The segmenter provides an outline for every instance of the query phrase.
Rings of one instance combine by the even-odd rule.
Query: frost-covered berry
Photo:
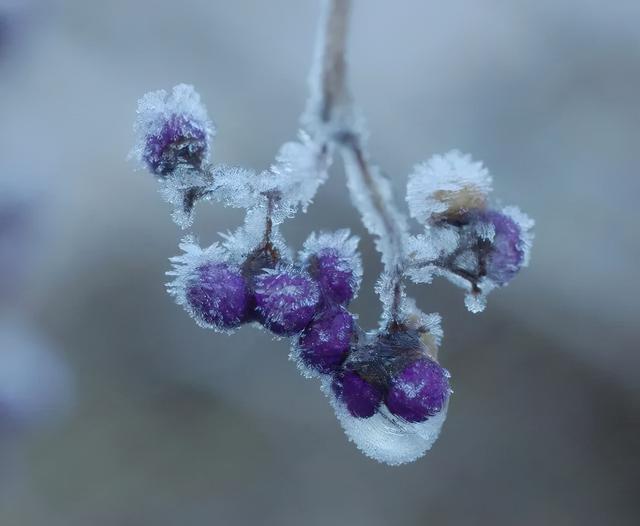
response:
[[[355,296],[361,280],[362,268],[360,257],[356,250],[358,241],[357,237],[351,237],[348,230],[341,230],[333,233],[312,234],[305,243],[301,259],[307,263],[308,271],[316,280],[324,297],[339,304],[346,304]]]
[[[228,251],[217,243],[202,249],[192,236],[186,236],[179,245],[184,253],[171,259],[174,268],[166,274],[174,278],[167,285],[167,290],[175,299],[178,304],[183,306],[200,326],[226,332],[249,320],[252,309],[252,298],[250,288],[238,264],[231,262]]]
[[[382,401],[383,396],[383,392],[381,388],[368,382],[355,372],[351,371],[346,371],[333,379],[332,388],[334,396],[344,404],[351,415],[358,418],[369,418],[375,414]]]
[[[409,176],[406,199],[412,216],[423,223],[444,217],[454,218],[473,210],[484,208],[491,188],[492,179],[487,170],[480,162],[474,162],[471,157],[455,150],[442,155],[436,155],[424,163],[417,165]]]
[[[317,285],[308,275],[293,268],[287,268],[278,270],[268,271],[256,278],[255,283],[255,300],[257,312],[262,323],[276,335],[290,336],[299,333],[305,328],[316,314],[320,299],[320,293]]]
[[[164,90],[148,93],[139,101],[138,116],[135,127],[138,137],[138,142],[133,153],[147,169],[157,176],[166,177],[181,165],[188,165],[198,169],[208,160],[210,148],[210,139],[215,130],[208,119],[206,111],[193,87],[182,84],[173,88],[172,92],[169,96]]]
[[[495,210],[489,210],[479,213],[477,220],[493,227],[494,233],[485,263],[486,267],[486,276],[499,285],[504,285],[513,279],[522,266],[525,259],[525,248],[523,244],[522,231],[519,224],[510,216]]]
[[[449,395],[449,373],[434,361],[427,358],[423,358],[413,362],[393,377],[385,399],[386,405],[390,412],[409,422],[421,422],[439,413],[443,408]]]
[[[178,164],[185,163],[199,168],[202,164],[208,150],[207,138],[205,129],[184,115],[173,114],[167,119],[160,130],[155,134],[147,136],[143,158],[150,171],[155,174],[164,176],[174,171]]]
[[[304,365],[321,373],[328,373],[335,370],[342,362],[349,349],[354,325],[352,315],[342,307],[335,306],[329,308],[316,317],[305,329],[301,334],[298,344],[301,360]]]
[[[186,299],[195,317],[203,324],[223,330],[235,328],[244,322],[247,318],[249,303],[249,294],[245,280],[238,269],[233,268],[224,263],[210,262],[196,269],[187,286],[186,293]]]

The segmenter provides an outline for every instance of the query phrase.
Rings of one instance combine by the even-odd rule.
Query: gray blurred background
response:
[[[443,282],[411,289],[421,307],[444,316],[443,364],[452,372],[455,392],[441,437],[426,457],[409,466],[389,468],[365,458],[346,440],[316,381],[304,380],[287,357],[288,345],[250,327],[230,338],[199,329],[164,292],[165,272],[181,236],[151,177],[127,164],[136,100],[145,92],[183,82],[194,83],[220,130],[213,149],[217,160],[259,168],[267,166],[279,145],[294,136],[304,101],[319,5],[315,0],[226,1],[77,0],[1,2],[30,13],[0,25],[0,179],[34,196],[33,240],[24,287],[2,316],[23,320],[48,342],[75,377],[73,406],[52,425],[21,433],[1,452],[12,469],[1,469],[0,522],[3,526],[166,525],[544,525],[639,524],[640,408],[638,300],[640,101],[640,1],[542,0],[357,1],[351,43],[353,90],[370,123],[372,154],[393,180],[400,202],[412,164],[455,147],[484,160],[494,175],[496,192],[505,204],[517,204],[538,221],[531,264],[510,287],[492,293],[486,313],[473,315],[464,310],[462,292]],[[380,309],[371,287],[380,268],[378,258],[345,194],[342,170],[337,169],[309,212],[284,226],[290,243],[298,248],[312,229],[349,227],[362,236],[366,280],[354,307],[364,326],[374,326]],[[201,205],[195,229],[204,244],[239,224],[242,214],[216,206]]]

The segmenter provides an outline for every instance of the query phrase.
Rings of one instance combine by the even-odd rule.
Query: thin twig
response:
[[[394,207],[392,198],[386,197],[380,185],[382,176],[371,166],[365,153],[362,139],[352,123],[352,100],[348,89],[346,76],[347,72],[345,53],[351,0],[326,0],[323,24],[318,40],[315,65],[311,77],[311,97],[305,118],[320,135],[328,136],[332,142],[338,145],[341,151],[352,197],[362,216],[366,227],[374,235],[380,238],[378,245],[385,268],[382,287],[391,293],[391,300],[388,305],[384,305],[386,317],[390,325],[397,322],[403,293],[403,261],[401,216]]]
[[[382,286],[386,290],[391,292],[391,302],[384,306],[389,325],[399,322],[399,314],[403,292],[403,279],[404,271],[402,237],[402,229],[398,219],[398,214],[389,198],[384,196],[376,177],[380,177],[379,173],[375,174],[367,159],[358,136],[349,132],[339,137],[346,175],[350,182],[349,187],[355,202],[363,216],[373,212],[378,216],[371,221],[377,223],[381,228],[373,228],[365,222],[371,232],[375,235],[386,238],[386,242],[379,243],[379,248],[382,253],[382,258],[385,269]]]

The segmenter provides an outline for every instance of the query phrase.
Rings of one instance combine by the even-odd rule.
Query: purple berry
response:
[[[308,367],[323,373],[329,373],[337,368],[342,362],[349,348],[353,331],[353,317],[344,308],[335,306],[328,309],[312,320],[303,332],[299,340],[300,356],[303,363]]]
[[[383,396],[383,392],[380,388],[369,383],[356,373],[352,371],[345,371],[343,374],[335,378],[332,384],[332,389],[336,397],[343,402],[351,415],[358,418],[367,418],[373,416],[376,412],[381,403]]]
[[[234,269],[223,263],[209,263],[196,269],[194,278],[190,280],[186,293],[187,302],[191,307],[197,319],[207,325],[222,329],[230,329],[238,326],[246,320],[249,302],[249,293],[244,279],[238,270]]]
[[[424,358],[415,361],[404,369],[392,379],[385,402],[390,412],[409,422],[421,422],[441,411],[445,404],[449,393],[449,373],[433,360]]]
[[[255,297],[257,312],[263,324],[275,334],[290,336],[300,332],[307,326],[316,313],[320,298],[319,290],[317,284],[307,275],[295,270],[290,269],[265,273],[256,278]]]
[[[199,169],[207,155],[209,149],[207,130],[205,125],[185,115],[177,114],[172,114],[163,124],[160,130],[156,133],[146,137],[145,146],[142,156],[144,161],[151,172],[159,176],[165,176],[173,172],[180,163],[188,164]]]
[[[480,220],[493,225],[495,233],[486,262],[486,276],[501,286],[513,279],[522,266],[524,259],[524,251],[522,247],[522,235],[520,227],[511,217],[495,210],[489,210],[480,214]]]
[[[341,256],[336,249],[326,248],[310,257],[309,268],[311,274],[318,282],[320,288],[324,296],[339,304],[347,303],[354,297],[356,286],[356,281],[353,270],[350,266],[350,260]]]

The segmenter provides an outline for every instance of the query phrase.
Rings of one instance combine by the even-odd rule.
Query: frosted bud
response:
[[[425,357],[411,363],[391,378],[391,384],[385,398],[385,404],[391,413],[402,418],[408,422],[422,422],[440,412],[445,406],[450,392],[449,383],[449,373],[433,360]]]
[[[495,210],[488,210],[478,214],[478,220],[493,226],[494,233],[486,261],[486,276],[498,285],[505,285],[516,275],[526,261],[528,250],[528,228],[509,215]]]
[[[248,320],[251,310],[251,295],[244,276],[239,267],[229,261],[229,257],[225,248],[216,243],[204,249],[197,245],[192,236],[186,236],[180,245],[184,253],[171,259],[174,269],[166,273],[174,278],[167,286],[168,291],[175,299],[194,319],[202,327],[227,332]]]
[[[249,294],[245,280],[240,271],[224,263],[210,262],[197,268],[188,283],[186,293],[187,302],[196,318],[203,324],[222,330],[235,328],[247,320],[249,302]]]
[[[409,176],[406,199],[412,216],[422,223],[443,218],[455,218],[473,210],[485,208],[488,194],[491,190],[492,179],[487,170],[480,162],[474,162],[469,155],[464,155],[455,150],[442,155],[436,155],[424,163],[417,165]]]
[[[305,367],[321,373],[329,373],[336,370],[342,363],[350,347],[354,327],[353,316],[341,306],[330,306],[313,319],[302,333],[298,342],[299,358]]]
[[[317,312],[320,300],[320,294],[317,284],[306,274],[292,267],[269,270],[255,279],[255,298],[257,314],[261,322],[275,334],[283,336],[291,336],[300,332],[307,326]]]
[[[368,382],[354,371],[347,370],[343,373],[335,377],[332,383],[332,390],[337,400],[343,403],[350,415],[357,418],[368,418],[374,415],[377,411],[382,401],[383,395],[383,391],[380,387]]]
[[[144,167],[159,177],[165,177],[172,173],[180,166],[189,166],[199,170],[208,159],[210,152],[210,140],[216,130],[208,119],[205,108],[200,101],[200,97],[192,86],[181,84],[173,88],[169,95],[163,90],[148,93],[138,102],[137,118],[134,128],[138,137],[137,143],[132,153]]]
[[[355,297],[360,284],[362,275],[362,267],[360,255],[357,251],[358,238],[350,235],[349,231],[345,229],[332,233],[314,233],[306,240],[300,259],[305,262],[310,275],[317,281],[323,296],[331,301],[341,304],[345,304]]]

